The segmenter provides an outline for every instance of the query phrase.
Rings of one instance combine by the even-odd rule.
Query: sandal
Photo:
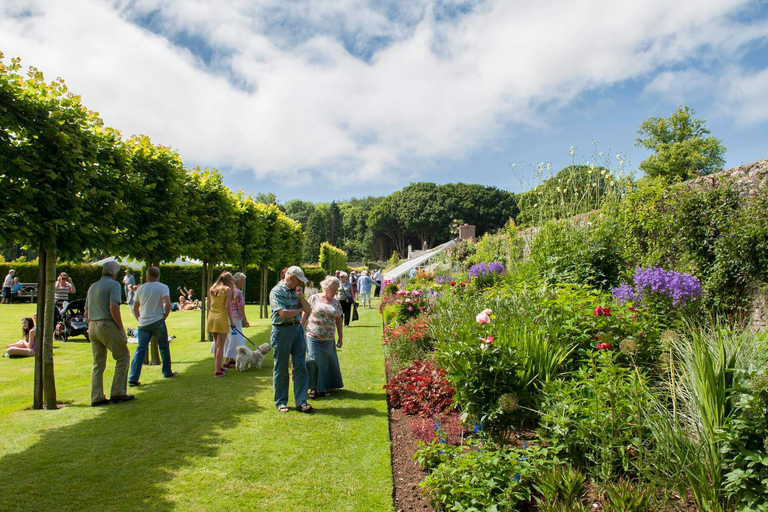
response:
[[[281,413],[285,413],[289,412],[289,408],[285,405],[280,405],[279,407],[278,405],[277,411]]]
[[[310,399],[314,399],[318,396],[318,392],[314,390],[311,390],[308,394],[308,398]]]
[[[312,405],[308,404],[303,404],[299,406],[298,405],[297,409],[299,412],[308,413],[312,413],[314,409]]]

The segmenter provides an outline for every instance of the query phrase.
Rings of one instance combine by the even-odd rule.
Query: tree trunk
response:
[[[207,290],[206,286],[207,282],[207,265],[204,260],[202,263],[202,277],[200,301],[201,307],[201,325],[200,327],[201,331],[200,342],[205,342],[206,340],[205,332],[206,328],[206,317],[207,295]]]
[[[259,292],[260,318],[261,319],[265,318],[266,314],[266,299],[265,301],[267,282],[267,269],[262,268],[260,272],[260,288]]]
[[[44,392],[44,407],[48,410],[54,410],[58,408],[57,403],[54,371],[53,350],[55,292],[54,288],[57,258],[56,251],[48,250],[45,257],[46,279],[45,310],[43,338],[43,370]]]
[[[43,327],[45,316],[46,278],[46,253],[42,245],[40,245],[38,257],[38,289],[37,302],[36,339],[35,362],[34,384],[33,399],[33,409],[38,410],[43,409],[43,342],[42,342],[44,331]]]
[[[206,287],[206,295],[208,290],[212,287],[213,283],[213,273],[214,263],[208,263],[208,268],[207,273],[208,281]],[[209,332],[207,332],[207,339],[209,342],[213,342],[213,335]],[[209,310],[206,309],[206,330],[207,328],[207,318],[209,314]]]

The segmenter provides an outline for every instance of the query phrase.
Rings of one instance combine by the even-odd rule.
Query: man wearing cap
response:
[[[11,289],[13,285],[15,273],[15,269],[10,269],[8,275],[4,278],[3,288],[2,303],[6,303],[6,304],[11,302]]]
[[[291,266],[285,272],[284,278],[270,291],[270,302],[272,329],[271,338],[274,365],[273,374],[274,400],[279,412],[288,412],[289,372],[289,357],[293,361],[294,396],[297,409],[301,412],[310,412],[314,409],[307,402],[309,376],[306,366],[306,344],[303,326],[300,322],[302,311],[308,315],[311,313],[311,307],[302,294],[302,284],[308,283],[302,269],[297,266]]]
[[[132,306],[134,302],[134,295],[135,297],[134,287],[136,284],[135,278],[132,274],[130,269],[126,269],[125,274],[122,281],[123,283],[126,303],[130,306]]]

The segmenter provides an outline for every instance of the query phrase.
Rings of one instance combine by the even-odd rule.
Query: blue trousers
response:
[[[153,335],[157,340],[162,363],[162,373],[164,377],[168,377],[172,373],[171,366],[171,359],[166,325],[165,320],[160,320],[146,326],[139,326],[138,331],[138,346],[133,357],[130,370],[129,381],[139,381],[143,363]]]
[[[299,324],[286,326],[272,325],[271,342],[273,349],[273,356],[274,366],[273,371],[274,399],[276,407],[287,406],[289,390],[289,358],[292,359],[293,369],[294,395],[296,406],[306,404],[309,384],[309,376],[306,365],[306,344],[303,325]]]

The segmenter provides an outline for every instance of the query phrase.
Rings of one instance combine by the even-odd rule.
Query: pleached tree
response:
[[[188,172],[185,184],[185,195],[188,229],[186,233],[186,246],[184,252],[191,257],[202,261],[202,285],[201,296],[204,300],[201,312],[201,341],[206,341],[207,292],[213,280],[212,271],[213,265],[228,262],[237,257],[241,251],[238,241],[237,219],[235,213],[235,201],[232,195],[224,185],[221,173],[217,170],[201,169],[197,168]]]
[[[105,127],[96,114],[81,104],[79,97],[70,93],[61,78],[47,84],[41,71],[31,67],[25,75],[17,58],[5,65],[0,54],[0,203],[0,241],[20,244],[38,249],[40,256],[38,315],[41,350],[37,351],[34,408],[57,409],[53,356],[54,306],[54,283],[58,258],[77,260],[88,250],[108,251],[116,249],[122,236],[121,228],[129,223],[125,191],[135,184],[128,155],[117,131]]]

